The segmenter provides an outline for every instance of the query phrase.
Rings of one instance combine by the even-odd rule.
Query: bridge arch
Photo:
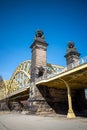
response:
[[[13,74],[11,78],[7,87],[8,89],[7,90],[7,94],[11,93],[21,88],[27,86],[25,85],[29,85],[30,81],[30,75],[31,61],[29,60],[22,62],[16,69]]]
[[[7,90],[6,94],[12,93],[13,92],[21,88],[29,85],[30,83],[31,69],[31,60],[26,60],[28,61],[25,61],[20,64],[19,65],[15,70],[11,77],[9,82],[7,86]],[[56,65],[47,63],[47,67],[46,68],[48,77],[49,75],[53,75],[59,71],[57,70],[60,70],[64,67]]]

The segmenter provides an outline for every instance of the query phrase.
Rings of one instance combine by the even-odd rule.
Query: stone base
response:
[[[51,112],[49,113],[54,113],[53,109],[50,107],[46,101],[42,101],[38,100],[40,101],[34,101],[30,102],[29,113],[34,114],[48,113]]]
[[[76,118],[75,114],[74,114],[73,110],[69,110],[71,111],[68,111],[67,118]]]
[[[4,101],[0,103],[0,110],[4,111],[8,111],[9,109],[9,108],[6,102],[4,102]]]
[[[4,110],[7,111],[5,110],[16,111],[20,111],[21,113],[22,110],[26,110],[23,104],[24,103],[13,101],[11,102],[7,101],[9,102],[2,101],[4,102],[0,102],[0,110]],[[29,109],[28,105],[27,107],[27,111]]]

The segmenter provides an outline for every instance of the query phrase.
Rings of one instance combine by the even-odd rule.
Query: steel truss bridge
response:
[[[45,85],[49,87],[55,87],[64,89],[66,86],[64,84],[68,83],[70,87],[75,89],[80,88],[87,88],[87,55],[79,60],[65,67],[60,66],[51,64],[47,64],[46,71],[47,69],[47,77],[45,76],[44,78],[43,76],[39,78],[36,82],[36,85]],[[8,81],[2,80],[4,81],[0,82],[0,100],[6,100],[4,99],[15,100],[25,100],[29,98],[30,82],[30,78],[31,64],[31,60],[27,60],[27,61],[22,62],[16,69],[11,77],[12,78]]]
[[[16,100],[21,100],[28,99],[29,97],[30,80],[31,64],[31,60],[27,60],[27,61],[22,62],[16,69],[11,77],[11,79],[9,81],[3,80],[0,83],[1,88],[0,89],[1,89],[0,94],[0,98],[1,100],[6,99],[14,100],[18,99]],[[59,71],[62,71],[60,70],[64,67],[60,66],[59,66],[51,64],[47,64],[47,68],[46,66],[47,71],[47,75],[50,75],[55,73]]]
[[[35,83],[37,87],[43,87],[43,90],[45,85],[48,89],[48,87],[52,89],[53,88],[59,90],[57,89],[67,90],[67,96],[66,94],[68,101],[68,109],[67,118],[75,118],[75,114],[73,110],[72,104],[72,100],[71,89],[76,91],[81,89],[82,90],[87,89],[87,56],[86,56],[83,58],[79,59],[79,60],[72,63],[65,67],[55,65],[51,64],[47,64],[47,67],[45,68],[47,73],[47,75],[41,77],[37,79],[37,80]],[[10,80],[8,81],[0,80],[0,102],[4,102],[2,101],[9,102],[17,102],[19,103],[21,101],[28,100],[30,96],[31,92],[31,87],[30,82],[31,76],[30,78],[31,66],[31,61],[29,60],[22,62],[16,69],[13,74]],[[87,105],[87,104],[85,101],[86,105]],[[82,104],[84,103],[83,101]]]

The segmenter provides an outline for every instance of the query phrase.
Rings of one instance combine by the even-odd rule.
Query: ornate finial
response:
[[[74,48],[75,47],[74,42],[70,41],[68,44],[68,48]]]
[[[44,41],[44,34],[42,30],[37,30],[35,37],[35,39],[39,40]]]
[[[79,54],[74,44],[74,42],[70,41],[69,41],[66,53],[65,57],[72,56],[70,55],[75,55],[80,56],[80,52]]]
[[[34,41],[32,45],[31,44],[30,48],[34,47],[32,46],[35,45],[36,42],[38,47],[38,43],[41,44],[39,43],[43,43],[43,45],[47,47],[48,45],[45,40],[43,31],[41,30],[37,30],[35,34]]]
[[[64,56],[66,59],[67,65],[69,65],[68,68],[68,69],[72,69],[72,66],[70,65],[69,64],[71,64],[75,62],[76,64],[74,65],[79,65],[80,52],[79,54],[76,48],[74,42],[70,41],[68,43],[67,52],[66,50],[66,55]]]

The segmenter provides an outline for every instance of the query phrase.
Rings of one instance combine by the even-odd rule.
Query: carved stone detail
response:
[[[66,50],[66,55],[64,56],[66,59],[67,65],[68,65],[75,62],[76,61],[78,61],[80,57],[80,52],[79,54],[73,42],[70,41],[68,44],[67,51]]]

